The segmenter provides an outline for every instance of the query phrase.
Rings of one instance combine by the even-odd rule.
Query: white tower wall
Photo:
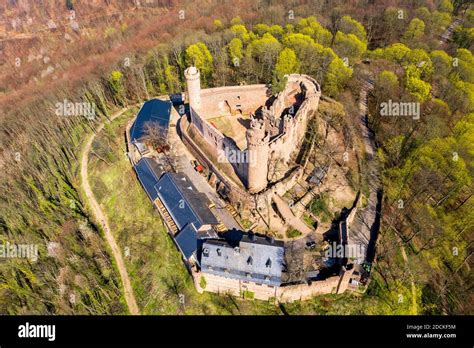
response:
[[[201,109],[201,98],[200,77],[200,73],[198,68],[191,66],[185,70],[185,76],[187,84],[188,101],[191,109],[197,112]]]

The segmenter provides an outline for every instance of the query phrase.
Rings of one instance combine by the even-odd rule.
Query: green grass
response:
[[[312,217],[306,214],[304,214],[303,217],[303,221],[310,226],[314,226],[315,222]]]
[[[246,218],[243,219],[242,218],[240,222],[242,227],[246,230],[250,228],[251,227],[253,223],[248,219],[244,219]]]
[[[293,238],[301,236],[302,234],[299,230],[295,229],[288,229],[286,232],[286,236],[289,238]]]
[[[205,289],[207,285],[207,284],[206,280],[204,276],[201,276],[200,283],[200,287],[203,289]]]
[[[317,198],[316,198],[309,204],[309,208],[313,214],[320,217],[322,222],[330,222],[334,217],[328,207],[328,197],[326,194],[322,194]]]
[[[255,296],[254,292],[248,290],[244,290],[242,293],[243,297],[246,299],[254,299],[254,294]]]

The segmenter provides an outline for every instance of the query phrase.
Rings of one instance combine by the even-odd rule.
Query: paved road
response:
[[[123,260],[121,251],[116,242],[107,222],[107,217],[102,211],[93,193],[88,180],[88,160],[91,147],[96,135],[103,129],[105,123],[101,123],[96,130],[96,132],[90,135],[83,148],[81,162],[81,184],[91,209],[96,221],[100,223],[104,231],[106,240],[111,250],[121,278],[124,289],[124,295],[129,311],[132,315],[136,315],[140,314],[135,298],[124,260]],[[109,122],[123,114],[129,108],[125,108],[112,115]]]

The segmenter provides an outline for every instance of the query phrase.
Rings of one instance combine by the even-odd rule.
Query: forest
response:
[[[321,83],[323,94],[340,102],[346,108],[343,117],[355,119],[360,89],[365,80],[372,80],[374,87],[369,96],[368,124],[375,136],[378,160],[382,167],[383,197],[377,255],[369,288],[362,298],[325,296],[306,303],[288,304],[289,313],[378,314],[473,314],[472,265],[474,211],[472,183],[474,168],[474,5],[462,0],[434,0],[272,1],[171,1],[127,2],[70,0],[40,5],[32,1],[8,1],[1,10],[7,19],[1,23],[0,50],[1,165],[0,238],[2,243],[35,244],[39,246],[39,260],[0,260],[0,314],[126,314],[119,276],[97,223],[91,218],[79,188],[78,160],[83,139],[115,111],[159,95],[185,91],[184,69],[194,63],[200,70],[203,87],[259,83],[269,84],[275,94],[284,86],[286,73],[309,74]],[[55,114],[55,103],[65,100],[94,103],[97,118],[62,117]],[[388,100],[419,103],[420,118],[388,117],[380,113],[380,105]],[[280,313],[267,307],[261,313]],[[50,245],[57,246],[52,256]]]

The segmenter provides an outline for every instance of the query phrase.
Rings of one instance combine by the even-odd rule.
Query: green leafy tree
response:
[[[465,82],[461,80],[457,80],[454,84],[455,89],[453,90],[454,94],[454,99],[453,97],[451,105],[455,104],[459,107],[465,112],[474,112],[474,83]]]
[[[277,72],[278,71],[274,71],[272,78],[271,86],[271,90],[273,95],[276,95],[284,90],[286,86],[287,82],[287,77],[282,74]]]
[[[228,46],[229,56],[233,64],[233,65],[237,65],[236,63],[241,61],[243,57],[243,45],[242,41],[238,38],[234,38],[229,42]]]
[[[416,17],[422,20],[425,24],[429,22],[430,20],[431,14],[430,10],[426,7],[420,7],[415,10]]]
[[[466,163],[470,168],[471,172],[474,167],[474,113],[469,113],[457,122],[455,126],[453,131],[453,135],[460,146],[462,153],[460,153],[462,158],[470,159]]]
[[[388,95],[393,94],[393,91],[399,88],[399,83],[398,78],[395,73],[391,72],[393,71],[383,70],[377,77],[375,81],[375,86],[376,86],[375,90],[377,93],[381,93],[385,96],[390,96]]]
[[[398,87],[398,79],[396,75],[396,74],[391,71],[384,70],[379,74],[377,79],[379,87],[385,86],[388,89]]]
[[[425,29],[425,33],[433,37],[439,36],[443,32],[444,32],[451,22],[452,19],[450,13],[437,11],[430,12],[427,7],[419,7],[415,12],[417,17],[423,21],[426,25]]]
[[[298,52],[302,51],[303,49],[309,47],[307,46],[315,45],[315,41],[308,35],[306,35],[299,33],[292,33],[284,36],[283,40],[283,44],[287,47],[289,47]],[[324,47],[321,45],[318,46],[322,49]]]
[[[337,54],[341,57],[347,57],[351,63],[355,63],[357,61],[363,56],[367,49],[367,44],[359,39],[358,37],[353,34],[346,34],[339,31],[335,35],[334,49]]]
[[[240,24],[236,24],[231,26],[230,30],[234,35],[235,36],[239,38],[244,42],[248,42],[250,40],[250,36],[245,26]]]
[[[288,23],[288,24],[285,25],[285,31],[287,34],[292,33],[296,30],[295,29],[293,25]]]
[[[277,62],[275,68],[276,73],[280,75],[284,75],[298,72],[299,62],[296,55],[295,51],[290,48],[284,48],[278,56]]]
[[[253,31],[259,36],[263,36],[265,33],[270,32],[270,26],[269,26],[266,24],[257,24],[253,27]]]
[[[474,57],[470,51],[466,49],[459,49],[456,51],[457,55],[457,65],[454,70],[459,77],[465,82],[474,83]]]
[[[209,82],[213,69],[213,58],[208,48],[204,43],[201,42],[196,44],[191,45],[186,49],[185,54],[185,61],[187,66],[196,66],[200,71],[204,86]]]
[[[441,1],[438,6],[438,10],[441,12],[446,12],[450,14],[453,13],[454,7],[451,1],[449,0],[441,0]]]
[[[430,57],[433,64],[434,73],[437,75],[446,76],[448,76],[451,71],[452,67],[452,57],[449,56],[445,51],[441,50],[435,50],[430,53]]]
[[[402,38],[402,42],[406,43],[407,45],[412,46],[418,44],[424,34],[425,28],[425,24],[422,20],[418,18],[413,18],[415,19],[412,19],[405,32]]]
[[[453,40],[457,43],[460,48],[464,48],[474,51],[474,9],[467,9],[465,13],[463,24],[462,26],[457,27],[455,31],[453,36]]]
[[[320,81],[324,80],[326,72],[330,64],[336,56],[335,52],[330,48],[326,48],[319,44],[314,42],[314,41],[310,36],[299,33],[286,34],[283,40],[283,45],[294,50],[300,63],[300,72],[311,75]]]
[[[271,35],[280,40],[283,36],[284,34],[284,30],[282,26],[278,25],[274,25],[270,27],[269,30],[271,34]]]
[[[313,39],[315,43],[320,44],[324,46],[330,46],[332,39],[332,35],[330,31],[325,28],[317,21],[315,17],[307,17],[309,18],[304,18],[299,21],[296,27],[297,31],[302,34],[307,35]]]
[[[214,27],[218,30],[222,30],[224,27],[221,20],[219,19],[215,19],[213,23]]]
[[[242,20],[240,16],[235,16],[237,17],[232,18],[230,24],[231,22],[232,27],[234,25],[238,25],[242,24]]]
[[[373,96],[375,105],[382,105],[380,104],[386,102],[390,99],[395,100],[399,100],[400,88],[398,78],[396,74],[391,71],[385,70],[377,75],[375,79],[375,85],[373,91]],[[382,120],[380,113],[380,108],[377,108],[376,112],[371,123],[372,129],[377,133],[381,124]]]
[[[430,57],[427,52],[422,49],[413,49],[407,53],[404,57],[402,65],[405,67],[409,65],[416,66],[420,73],[420,78],[426,79],[430,77],[433,71],[433,65],[431,61]]]
[[[364,27],[361,23],[354,19],[349,16],[343,16],[339,24],[339,30],[346,34],[354,34],[361,42],[365,42],[366,45],[367,43],[367,35],[366,31]]]
[[[335,57],[329,65],[326,74],[323,86],[323,90],[330,96],[337,96],[343,89],[345,85],[352,75],[353,71],[348,67],[345,64],[342,59]]]
[[[113,92],[113,96],[117,104],[121,105],[125,105],[125,89],[123,83],[123,75],[120,71],[116,70],[113,70],[110,75],[109,80],[110,85]]]
[[[421,102],[427,101],[430,98],[431,86],[428,82],[423,81],[420,77],[421,73],[417,67],[413,65],[409,65],[406,69],[406,77],[405,86],[409,93],[419,100]]]
[[[433,35],[439,35],[445,31],[446,29],[450,24],[452,20],[452,16],[448,13],[447,12],[433,11],[432,16],[428,29],[432,36]]]
[[[457,43],[459,47],[468,49],[472,51],[474,50],[474,28],[460,28],[460,27],[455,30],[453,37],[453,40]]]
[[[272,67],[274,66],[276,59],[281,49],[281,45],[279,41],[269,33],[265,33],[262,38],[258,38],[252,41],[247,47],[246,53],[256,59],[260,63],[268,64]]]
[[[398,41],[404,30],[406,28],[407,22],[405,18],[406,14],[402,9],[393,7],[389,7],[385,9],[383,16],[383,21],[381,21],[382,28],[381,29],[385,36],[388,43]]]
[[[379,48],[371,52],[370,56],[377,59],[384,59],[398,63],[401,63],[405,57],[411,50],[410,48],[405,45],[401,43],[396,43],[391,45],[386,48]]]

